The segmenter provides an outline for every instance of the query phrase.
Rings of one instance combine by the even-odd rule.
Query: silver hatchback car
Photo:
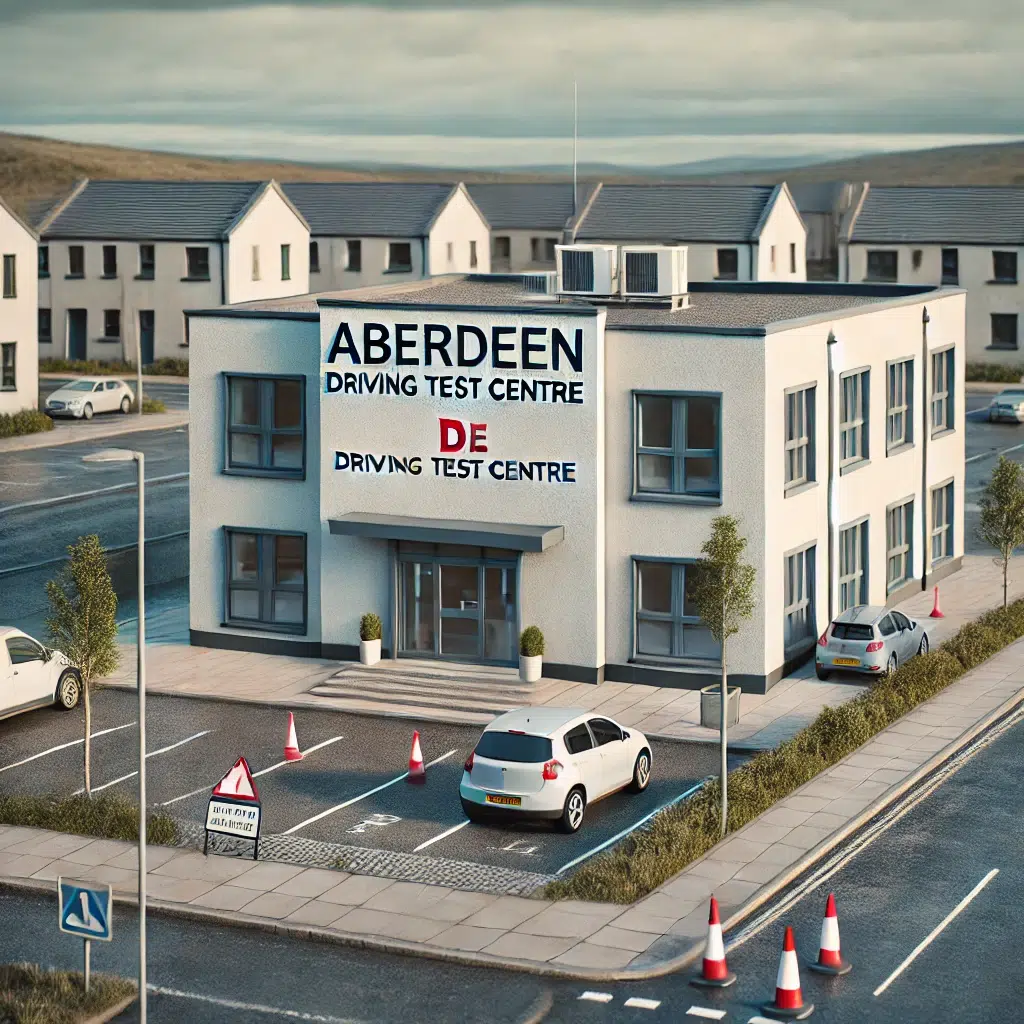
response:
[[[883,607],[862,605],[848,609],[837,617],[820,637],[816,649],[816,673],[819,680],[827,680],[833,671],[847,671],[877,676],[894,672],[898,666],[919,653],[926,653],[929,648],[928,638],[921,623],[911,619],[896,610],[888,610]]]

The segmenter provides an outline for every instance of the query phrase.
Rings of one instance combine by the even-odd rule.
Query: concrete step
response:
[[[427,681],[399,675],[371,677],[342,675],[330,677],[317,683],[322,686],[369,693],[408,693],[413,695],[425,693],[457,695],[469,698],[480,697],[488,699],[498,696],[512,700],[529,699],[535,691],[534,687],[527,685],[513,687],[498,684]]]
[[[341,686],[331,680],[317,685],[307,691],[314,696],[348,698],[374,702],[383,706],[402,705],[445,708],[461,708],[474,711],[500,713],[531,704],[532,694],[465,693],[451,688],[441,689],[428,689],[421,687],[380,686],[372,688],[353,686]]]
[[[377,717],[386,717],[443,722],[448,723],[455,721],[462,724],[478,724],[483,726],[497,718],[498,712],[491,713],[465,710],[450,706],[435,708],[420,705],[390,704],[353,698],[325,697],[316,706],[321,707],[328,706],[337,710],[358,714],[365,714]]]

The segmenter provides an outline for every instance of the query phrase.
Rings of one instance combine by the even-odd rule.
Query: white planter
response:
[[[377,664],[381,658],[381,639],[374,640],[360,640],[360,660],[361,664],[371,666]]]
[[[521,681],[531,683],[539,681],[542,676],[542,668],[543,656],[526,656],[520,655],[519,664],[520,677]]]

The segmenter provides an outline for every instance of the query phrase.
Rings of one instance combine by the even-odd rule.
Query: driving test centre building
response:
[[[613,680],[692,688],[714,682],[721,654],[692,605],[693,566],[718,514],[737,516],[757,578],[755,612],[729,644],[729,676],[748,691],[764,692],[810,653],[831,616],[856,603],[892,604],[957,570],[963,554],[964,402],[964,295],[960,290],[922,287],[761,282],[678,284],[664,301],[529,292],[519,276],[450,276],[399,286],[258,302],[191,313],[191,640],[198,645],[346,659],[358,657],[360,616],[373,611],[382,618],[384,655],[515,665],[519,630],[535,623],[545,635],[544,676],[582,681]]]

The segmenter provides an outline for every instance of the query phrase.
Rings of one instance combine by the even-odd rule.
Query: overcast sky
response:
[[[84,140],[201,152],[309,159],[491,165],[563,161],[571,153],[572,81],[579,80],[581,159],[643,164],[678,163],[731,153],[791,154],[852,152],[1024,136],[1024,4],[1019,0],[675,0],[634,0],[549,3],[387,0],[357,4],[310,0],[274,4],[244,0],[0,0],[0,128]]]

